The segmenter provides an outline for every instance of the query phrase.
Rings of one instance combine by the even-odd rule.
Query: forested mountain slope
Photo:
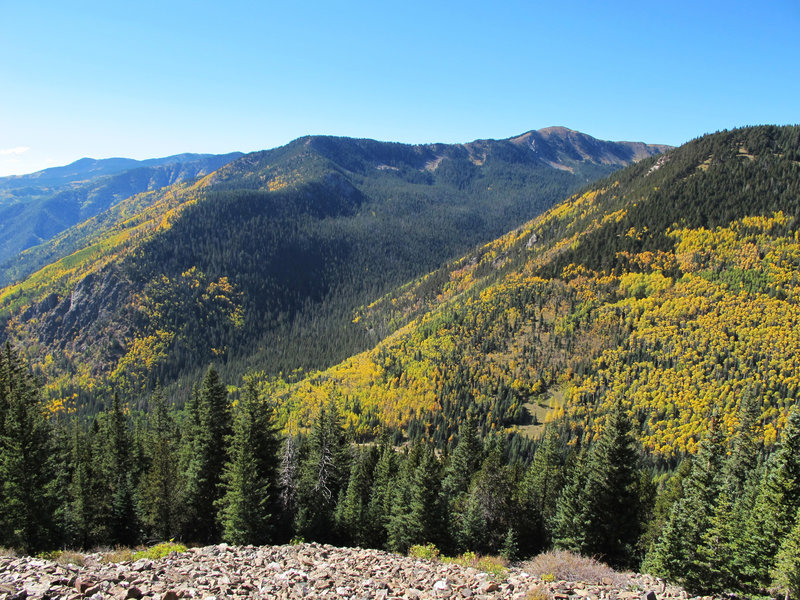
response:
[[[321,403],[337,397],[351,425],[364,439],[374,437],[385,423],[412,439],[427,435],[445,444],[467,415],[477,415],[485,431],[528,427],[534,418],[558,420],[567,439],[591,438],[603,426],[600,417],[619,401],[634,415],[646,450],[663,461],[695,450],[715,413],[727,435],[734,429],[739,409],[745,400],[756,403],[763,439],[771,445],[800,392],[800,237],[800,127],[755,127],[709,135],[617,172],[521,227],[362,309],[357,321],[366,330],[390,337],[371,350],[293,385],[276,379],[264,385],[281,396],[282,416],[292,430],[302,426]]]
[[[603,142],[564,128],[553,128],[507,140],[484,140],[462,145],[407,145],[345,138],[305,137],[278,149],[246,155],[202,179],[134,196],[61,235],[41,251],[58,256],[58,247],[81,248],[0,292],[0,314],[5,321],[3,335],[25,350],[35,369],[47,380],[54,397],[75,399],[84,407],[101,401],[105,391],[135,395],[158,380],[168,384],[214,360],[234,374],[254,367],[272,373],[331,365],[376,343],[376,336],[351,322],[358,306],[533,217],[587,182],[664,148],[635,143]]]
[[[81,245],[52,244],[18,256],[22,251],[47,241],[72,226],[103,212],[115,204],[131,196],[209,174],[225,164],[239,157],[241,152],[222,155],[182,154],[163,158],[140,161],[122,158],[97,160],[85,158],[66,166],[49,169],[28,175],[0,178],[0,286],[22,278],[41,267],[78,249]]]

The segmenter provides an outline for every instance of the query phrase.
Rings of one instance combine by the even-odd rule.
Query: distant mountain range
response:
[[[54,395],[76,395],[85,406],[98,401],[97,391],[110,388],[134,395],[159,380],[164,384],[181,380],[214,359],[233,374],[254,367],[273,373],[328,366],[374,344],[376,336],[353,323],[354,311],[396,287],[536,216],[573,191],[625,165],[667,149],[640,143],[604,142],[565,128],[550,128],[503,140],[481,140],[465,144],[408,145],[361,139],[309,136],[277,149],[240,156],[207,157],[107,174],[114,165],[79,164],[37,178],[72,187],[69,177],[90,177],[93,169],[104,172],[99,179],[50,196],[4,203],[4,211],[16,208],[19,221],[6,235],[7,244],[46,240],[4,262],[5,282],[19,281],[0,291],[0,314],[4,320],[2,336],[25,348]],[[212,171],[211,162],[228,163]],[[60,231],[73,218],[75,225]]]
[[[0,266],[22,251],[46,241],[68,228],[104,211],[119,201],[139,193],[160,188],[210,173],[243,154],[231,153],[223,155],[183,154],[162,158],[139,161],[125,158],[114,158],[99,160],[84,158],[66,166],[47,169],[32,174],[0,178]],[[8,282],[0,277],[0,284]]]

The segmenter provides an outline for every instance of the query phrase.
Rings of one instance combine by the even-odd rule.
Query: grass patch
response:
[[[61,565],[67,565],[84,566],[85,563],[83,554],[79,552],[71,550],[57,550],[36,554],[37,558],[41,558],[55,562]]]
[[[564,580],[569,581],[580,581],[592,584],[600,584],[610,580],[611,584],[619,587],[623,587],[629,584],[629,578],[625,575],[617,572],[607,565],[592,558],[584,557],[568,551],[559,550],[547,552],[539,555],[522,565],[524,570],[534,576],[546,581]]]

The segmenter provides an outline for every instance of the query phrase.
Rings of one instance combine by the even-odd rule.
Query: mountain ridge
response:
[[[356,411],[351,417],[356,434],[370,440],[384,423],[414,440],[425,431],[441,444],[458,429],[458,423],[473,415],[487,431],[537,431],[537,422],[563,421],[563,435],[577,443],[595,435],[610,407],[619,400],[638,416],[643,444],[659,461],[694,452],[716,409],[727,433],[733,431],[741,402],[755,395],[762,398],[763,440],[773,443],[800,388],[795,380],[799,348],[789,335],[798,316],[798,179],[800,135],[798,128],[760,127],[710,135],[609,176],[528,223],[361,308],[355,320],[384,340],[368,351],[294,383],[275,380],[268,385],[290,430],[301,426],[331,394]]]
[[[113,209],[119,216],[99,218],[70,244],[92,239],[92,244],[48,266],[18,284],[0,291],[0,310],[13,326],[15,339],[36,339],[57,354],[71,355],[73,377],[86,382],[118,368],[143,374],[145,366],[178,360],[176,356],[216,357],[257,352],[249,364],[270,364],[269,370],[290,370],[346,357],[345,348],[365,348],[369,335],[350,324],[354,308],[483,240],[488,240],[547,208],[569,191],[616,167],[587,160],[569,158],[570,171],[556,169],[508,141],[483,141],[464,146],[419,146],[342,138],[309,136],[275,149],[245,155],[192,184],[184,183],[130,198]],[[189,326],[175,302],[183,293],[201,303]],[[272,331],[281,330],[279,347],[252,338],[253,333]],[[318,332],[302,323],[336,323],[343,343],[334,343],[326,324]],[[204,310],[210,310],[216,335],[201,335]],[[154,293],[171,308],[165,313],[148,302]],[[244,345],[239,330],[242,320],[253,325]],[[174,370],[148,374],[165,382],[174,378]],[[312,344],[322,359],[300,349],[301,344]],[[102,289],[116,290],[105,302],[97,300]],[[64,380],[51,369],[48,379]],[[199,298],[191,289],[205,289]],[[442,158],[432,170],[430,160]]]

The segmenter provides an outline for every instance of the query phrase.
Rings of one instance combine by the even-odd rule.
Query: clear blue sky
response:
[[[799,0],[618,2],[457,1],[314,2],[171,1],[0,0],[0,175],[32,171],[89,156],[146,158],[184,152],[250,151],[278,146],[304,134],[331,134],[409,142],[464,142],[479,138],[501,138],[552,125],[563,125],[608,140],[635,140],[676,145],[707,132],[751,124],[800,122],[800,4]]]

